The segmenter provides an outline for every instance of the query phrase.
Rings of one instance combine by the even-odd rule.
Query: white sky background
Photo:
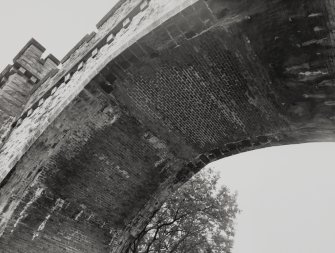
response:
[[[335,185],[334,158],[335,144],[308,144],[266,149],[242,154],[227,158],[213,164],[222,176],[222,181],[232,189],[239,192],[238,202],[243,212],[239,217],[238,222],[234,253],[304,253],[335,252]],[[116,0],[85,0],[0,0],[0,71],[9,63],[31,37],[35,38],[50,52],[60,59],[86,34],[91,32],[96,24],[111,8]]]
[[[335,210],[334,157],[335,143],[316,143],[312,144],[293,145],[269,148],[240,154],[215,162],[209,166],[220,172],[221,182],[229,187],[233,191],[238,191],[238,203],[242,212],[239,216],[237,222],[234,253],[306,253],[335,252]]]

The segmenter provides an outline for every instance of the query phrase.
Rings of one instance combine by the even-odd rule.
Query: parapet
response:
[[[43,78],[46,75],[53,69],[57,68],[60,62],[56,57],[51,54],[44,58],[42,58],[43,54],[46,50],[39,42],[32,38],[24,47],[18,54],[14,59],[14,64],[24,68],[28,71],[39,80]]]
[[[62,58],[61,63],[64,64],[70,60],[70,61],[77,57],[76,53],[77,54],[79,54],[84,52],[90,47],[90,43],[97,34],[102,27],[106,24],[106,22],[114,16],[120,8],[127,0],[118,0],[113,7],[96,25],[97,31],[94,31],[89,34],[86,34],[69,52]],[[101,30],[100,33],[101,35]],[[99,39],[98,37],[97,40]]]
[[[88,34],[83,37],[69,52],[69,53],[66,54],[61,61],[61,63],[64,63],[72,57],[74,53],[86,43],[89,43],[91,40],[96,34],[95,32],[90,33],[92,34]]]
[[[99,29],[105,24],[108,19],[114,15],[116,11],[120,8],[123,3],[127,1],[125,0],[119,0],[109,12],[96,24],[96,27]]]
[[[1,72],[0,77],[0,88],[3,87],[6,81],[11,74],[16,72],[27,77],[30,83],[35,84],[45,77],[50,71],[57,68],[60,62],[56,57],[51,54],[44,58],[42,58],[43,54],[46,50],[39,42],[32,38],[21,50],[15,57],[13,60],[13,65],[9,65]]]
[[[51,72],[55,70],[60,63],[58,59],[51,54],[44,58],[43,59],[43,54],[46,50],[41,44],[34,39],[31,39],[16,56],[13,61],[13,64],[8,65],[0,74],[0,145],[5,136],[4,136],[14,119],[22,113],[24,107],[33,91],[37,87],[39,82]]]

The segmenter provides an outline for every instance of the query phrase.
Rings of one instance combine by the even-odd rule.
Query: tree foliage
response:
[[[230,253],[233,245],[234,229],[234,221],[239,210],[236,201],[236,193],[232,194],[227,187],[218,185],[219,175],[214,173],[211,169],[205,172],[197,174],[166,201],[159,211],[156,212],[151,221],[143,230],[130,247],[128,252],[137,253],[144,253],[155,252],[170,253],[174,252],[179,253]]]

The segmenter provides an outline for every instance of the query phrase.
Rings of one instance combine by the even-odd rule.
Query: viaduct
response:
[[[139,233],[150,217],[171,193],[210,162],[238,153],[276,145],[322,141],[335,141],[335,85],[334,58],[335,0],[120,0],[98,24],[96,32],[87,35],[60,61],[51,55],[44,57],[44,47],[33,39],[20,51],[13,61],[0,75],[0,253],[68,252],[72,253],[125,252],[128,244]]]

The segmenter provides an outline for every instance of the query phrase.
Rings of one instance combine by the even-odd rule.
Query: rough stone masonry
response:
[[[34,38],[20,51],[13,61],[0,75],[0,253],[73,252],[125,252],[127,246],[146,224],[151,216],[171,193],[210,162],[238,153],[270,146],[317,141],[334,141],[335,122],[334,37],[335,17],[333,0],[141,0],[120,0],[97,25],[98,31],[87,35],[59,62],[52,54],[41,60],[44,49]]]

